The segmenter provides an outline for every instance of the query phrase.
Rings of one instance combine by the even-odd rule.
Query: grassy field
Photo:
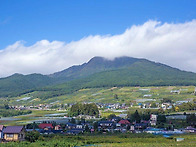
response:
[[[149,101],[147,100],[152,101],[160,102],[161,99],[165,98],[169,98],[173,100],[175,103],[175,101],[191,99],[195,99],[196,97],[194,94],[195,88],[194,86],[167,86],[163,87],[122,87],[104,88],[100,88],[82,89],[73,93],[47,99],[40,99],[38,93],[41,93],[39,92],[35,92],[24,95],[20,97],[17,97],[13,98],[8,102],[14,105],[19,104],[25,105],[45,103],[46,104],[52,103],[57,104],[65,103],[86,102],[94,102],[99,103],[97,102],[108,103],[126,103],[144,101],[148,102]],[[180,90],[180,94],[171,93],[172,90]],[[30,99],[26,100],[16,101],[18,100],[25,97],[31,97]],[[152,95],[149,97],[145,97],[145,95]],[[116,94],[118,97],[117,99],[115,96]]]
[[[28,124],[29,121],[37,120],[42,117],[45,117],[45,115],[50,114],[59,113],[63,113],[63,111],[55,111],[49,110],[51,111],[43,110],[32,110],[32,113],[31,114],[18,116],[13,117],[11,118],[17,119],[19,120],[13,120],[15,121],[11,120],[3,121],[0,120],[0,124],[2,124],[6,126],[13,125],[23,125]]]
[[[174,136],[170,139],[161,137],[162,136],[154,136],[150,134],[145,135],[141,134],[121,134],[117,135],[104,135],[84,136],[86,135],[80,136],[62,136],[40,137],[39,140],[33,143],[25,142],[18,143],[14,143],[0,144],[0,146],[13,147],[11,146],[22,147],[30,147],[43,146],[52,147],[56,146],[61,147],[69,147],[73,146],[77,147],[84,146],[88,146],[115,147],[144,147],[142,146],[149,147],[168,147],[173,146],[190,147],[194,147],[196,143],[196,135],[188,135]],[[184,138],[184,141],[178,142],[176,142],[176,138]]]

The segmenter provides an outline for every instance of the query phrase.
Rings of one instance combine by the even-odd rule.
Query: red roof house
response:
[[[53,127],[51,123],[42,123],[37,126],[41,129],[47,130],[50,129],[53,129]]]
[[[130,125],[131,124],[128,120],[124,119],[126,120],[121,120],[117,123],[125,125]]]

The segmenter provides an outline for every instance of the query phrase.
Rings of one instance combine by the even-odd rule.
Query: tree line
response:
[[[72,106],[69,113],[70,116],[86,115],[88,115],[98,117],[99,115],[99,111],[97,105],[93,103],[87,104],[82,104],[78,103],[73,105]]]

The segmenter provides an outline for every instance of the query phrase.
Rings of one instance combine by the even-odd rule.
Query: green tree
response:
[[[4,104],[4,108],[7,109],[9,109],[9,105],[8,104]]]
[[[195,127],[196,127],[196,115],[194,114],[189,114],[188,116],[187,114],[186,120],[187,124],[192,126]]]
[[[156,108],[157,107],[156,103],[152,103],[151,106],[151,108]]]
[[[89,115],[98,117],[99,115],[99,111],[97,105],[93,103],[89,104],[82,104],[76,103],[78,104],[73,105],[70,110],[69,114],[72,116],[85,115]]]
[[[114,96],[114,99],[118,100],[116,99],[118,99],[118,95],[116,93]]]
[[[39,136],[40,136],[39,132],[35,131],[31,131],[33,132],[27,132],[25,136],[25,139],[30,142],[36,142],[34,141],[38,140]]]
[[[157,120],[158,123],[162,122],[163,123],[167,122],[166,121],[166,119],[165,115],[158,115]]]
[[[172,103],[172,100],[168,98],[162,98],[164,99],[160,102],[163,103]]]
[[[94,130],[97,131],[98,131],[98,122],[97,121],[93,123]]]
[[[90,130],[87,124],[85,127],[85,132],[90,132]]]
[[[107,118],[110,120],[115,117],[117,116],[114,114],[110,114]]]
[[[131,120],[136,121],[136,123],[139,123],[141,120],[141,118],[138,112],[138,110],[136,110],[134,114],[131,115]]]
[[[73,118],[71,118],[70,123],[75,124],[76,122],[77,121]]]

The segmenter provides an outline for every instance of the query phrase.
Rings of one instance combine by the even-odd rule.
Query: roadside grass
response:
[[[43,146],[52,147],[56,146],[61,147],[69,147],[73,146],[77,147],[86,146],[117,147],[146,147],[165,147],[170,146],[191,147],[195,146],[196,142],[196,135],[186,135],[174,136],[170,138],[170,139],[159,136],[154,136],[150,134],[114,134],[106,135],[102,134],[100,135],[91,135],[67,136],[60,136],[56,135],[56,136],[43,137],[41,136],[38,141],[31,143],[26,141],[24,142],[14,142],[2,144],[0,144],[3,147],[10,147],[14,146],[19,147],[35,147],[39,146],[41,147]],[[178,142],[176,142],[176,138],[184,138],[184,141]]]

